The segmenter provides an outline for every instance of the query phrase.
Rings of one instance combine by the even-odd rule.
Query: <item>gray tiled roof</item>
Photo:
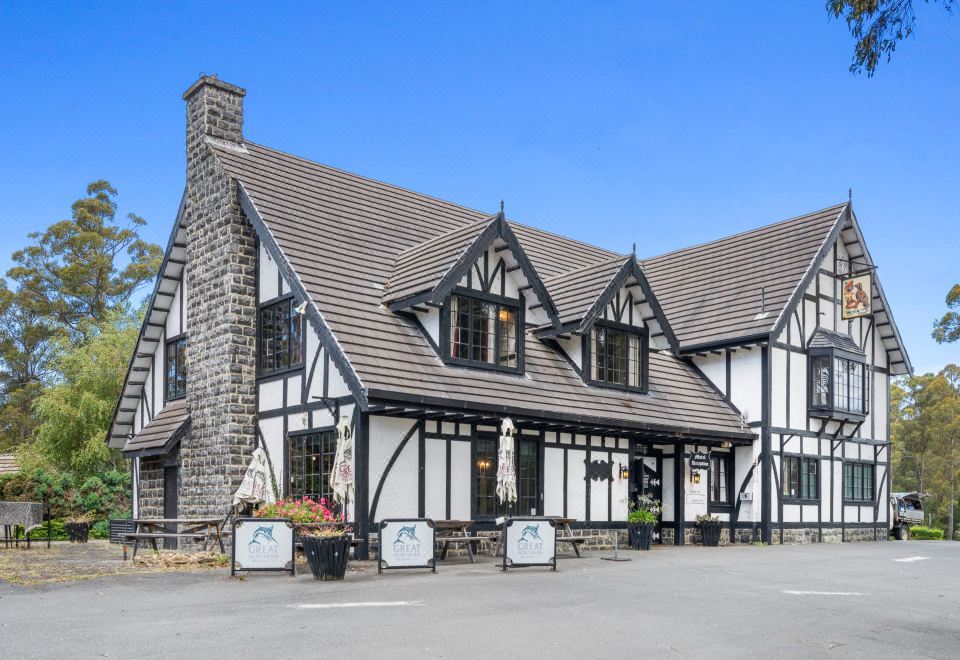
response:
[[[611,258],[606,258],[594,264],[552,277],[543,281],[556,307],[561,324],[566,324],[583,319],[592,306],[624,265],[627,259],[624,254]]]
[[[849,334],[837,332],[821,327],[815,332],[810,341],[808,346],[811,348],[835,348],[863,355],[864,351],[860,348]]]
[[[819,211],[708,243],[680,250],[642,261],[644,271],[683,350],[702,345],[753,337],[770,332],[836,223],[846,209],[847,204],[840,204]],[[763,314],[761,314],[761,287],[763,291]]]
[[[694,436],[750,437],[731,408],[681,359],[654,352],[650,361],[650,393],[645,395],[585,385],[572,366],[550,346],[527,333],[524,375],[517,375],[445,366],[414,323],[380,304],[398,255],[408,248],[488,219],[489,215],[321,165],[247,142],[243,150],[214,147],[228,172],[242,183],[261,217],[340,345],[364,388],[376,399],[392,396],[470,406],[482,410],[519,410],[542,416],[597,420],[664,433],[685,431]],[[615,256],[605,250],[511,222],[510,226],[541,279]]]
[[[189,411],[185,399],[180,399],[169,403],[138,433],[126,443],[122,450],[126,454],[133,454],[145,455],[165,453],[175,444],[179,436],[190,420]]]

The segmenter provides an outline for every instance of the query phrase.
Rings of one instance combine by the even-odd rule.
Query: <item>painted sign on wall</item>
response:
[[[534,517],[516,517],[505,520],[503,530],[504,546],[503,571],[510,566],[551,566],[556,571],[556,523],[553,519]]]
[[[691,470],[702,471],[710,469],[710,457],[708,452],[693,452],[689,458],[689,466]]]
[[[383,569],[410,568],[429,568],[436,572],[435,542],[435,531],[434,522],[429,519],[394,519],[380,521],[378,552],[378,572],[382,573]]]
[[[846,320],[870,315],[872,311],[872,277],[868,274],[853,276],[842,279],[841,285],[842,319]]]
[[[231,576],[238,570],[253,571],[289,571],[292,575],[295,571],[294,558],[294,531],[292,521],[285,519],[239,518],[234,521],[233,532]]]

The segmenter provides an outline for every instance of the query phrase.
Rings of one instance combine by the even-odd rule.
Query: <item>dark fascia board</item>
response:
[[[664,314],[642,269],[635,257],[631,255],[624,262],[608,283],[580,321],[562,325],[556,324],[552,327],[540,329],[536,334],[539,338],[543,339],[571,332],[578,334],[583,334],[589,330],[612,298],[624,285],[631,276],[636,280],[653,312],[674,354],[678,354],[679,350],[676,337]]]
[[[829,251],[835,244],[846,223],[852,216],[851,205],[848,201],[841,209],[833,226],[809,265],[805,274],[781,312],[769,334],[770,341],[774,341],[781,333],[789,320],[790,316],[803,299],[804,294],[818,272],[821,263]]]
[[[560,325],[554,304],[540,278],[505,218],[502,212],[492,217],[489,223],[436,284],[433,289],[389,304],[388,308],[392,311],[401,311],[422,303],[440,305],[458,284],[462,278],[496,239],[500,238],[506,243],[531,287],[547,314],[553,326]]]
[[[914,371],[904,343],[895,322],[894,317],[880,282],[876,269],[872,271],[872,281],[883,304],[885,314],[886,314],[902,355],[908,375],[912,375]],[[851,205],[851,222],[853,230],[856,235],[868,264],[873,265],[874,263]]]
[[[769,342],[771,336],[765,332],[759,334],[747,335],[740,337],[725,339],[682,347],[681,354],[686,355],[711,350],[733,349],[747,345],[757,344]]]
[[[124,457],[130,459],[138,457],[147,457],[167,454],[176,446],[187,433],[191,425],[191,418],[188,416],[183,423],[170,437],[161,447],[155,447],[138,450],[126,451],[121,451]]]
[[[133,369],[140,343],[145,337],[146,330],[150,325],[150,319],[157,297],[161,294],[160,287],[165,278],[163,277],[171,258],[172,250],[177,247],[175,239],[182,223],[186,207],[186,190],[184,190],[178,209],[174,225],[169,236],[163,260],[158,271],[158,275],[144,315],[144,320],[141,326],[135,348],[130,359],[117,402],[105,440],[109,447],[118,414],[124,398],[138,398],[140,397],[127,397],[123,395]],[[186,269],[180,268],[180,276],[174,276],[177,281],[181,279]]]
[[[367,411],[367,397],[360,379],[333,333],[303,285],[299,277],[287,259],[241,182],[237,180],[237,188],[240,205],[262,243],[276,264],[299,302],[307,301],[306,315],[321,341],[344,378],[361,411]]]
[[[723,440],[752,442],[756,440],[756,434],[749,432],[729,432],[651,424],[557,412],[546,414],[542,411],[531,410],[509,406],[476,403],[463,400],[454,400],[371,388],[368,392],[369,399],[379,402],[416,404],[436,410],[473,411],[509,416],[538,419],[544,422],[567,422],[589,426],[598,426],[621,429],[626,433],[646,432],[654,435],[674,437],[678,440],[684,439],[694,441],[698,439],[711,440]]]

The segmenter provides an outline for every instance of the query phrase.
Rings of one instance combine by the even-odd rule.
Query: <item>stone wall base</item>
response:
[[[815,527],[795,529],[783,529],[782,536],[778,528],[774,527],[772,534],[772,544],[839,543],[843,542],[884,541],[888,540],[889,531],[884,525],[872,527],[825,528],[821,530]],[[735,542],[739,544],[749,544],[759,540],[759,530],[755,539],[753,529],[738,528],[735,532]],[[694,526],[687,526],[684,531],[684,540],[686,545],[698,545],[702,543],[700,530]],[[663,545],[673,545],[675,533],[673,527],[663,527],[662,535]],[[729,526],[721,529],[721,545],[729,545],[731,539]]]

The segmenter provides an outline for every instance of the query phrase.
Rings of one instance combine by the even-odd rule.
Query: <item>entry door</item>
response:
[[[662,503],[662,479],[661,475],[662,459],[657,456],[646,456],[636,460],[634,464],[634,472],[638,477],[638,495],[645,495]],[[657,543],[661,542],[661,516],[659,516],[655,525],[653,541]]]
[[[164,468],[164,494],[163,517],[167,519],[178,518],[178,466],[173,466],[168,466]],[[164,549],[177,549],[177,539],[164,539]],[[167,525],[168,531],[176,532],[176,525]]]

